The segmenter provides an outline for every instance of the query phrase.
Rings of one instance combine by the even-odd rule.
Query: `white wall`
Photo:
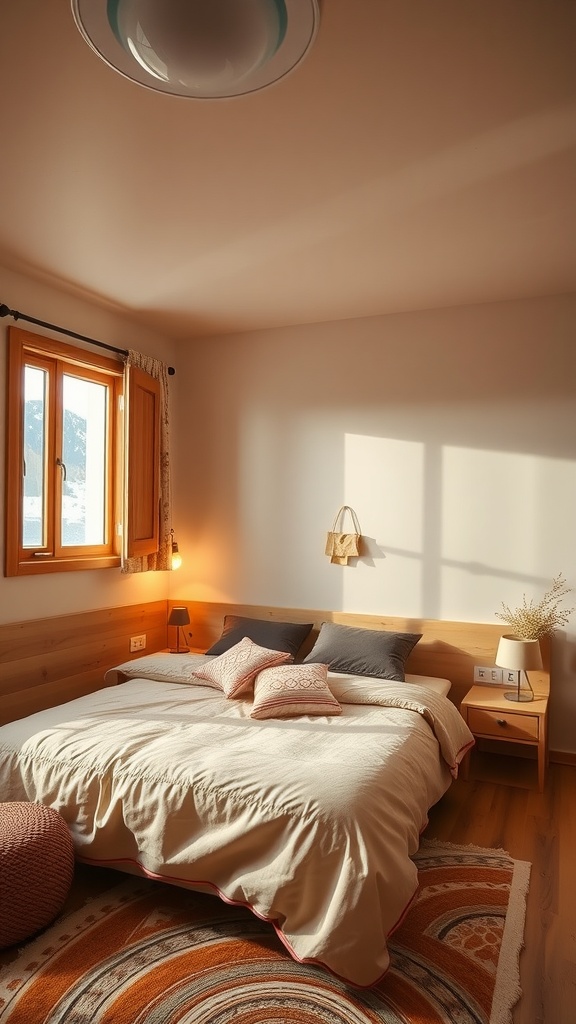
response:
[[[429,311],[208,339],[180,347],[176,430],[183,449],[175,489],[176,521],[185,565],[171,580],[172,597],[492,622],[502,601],[514,606],[525,594],[538,600],[560,571],[576,589],[576,296]],[[567,631],[555,641],[551,739],[555,749],[576,750],[576,613]],[[356,507],[369,552],[353,568],[331,565],[323,552],[326,533],[339,506],[345,502]]]
[[[55,573],[39,577],[0,578],[0,622],[12,622],[93,609],[127,605],[167,598],[170,573],[164,572],[123,576],[118,569],[103,569],[89,572]],[[0,302],[33,317],[61,326],[120,348],[133,348],[170,362],[174,361],[174,345],[131,322],[114,310],[107,310],[11,272],[0,267]],[[0,321],[0,491],[4,500],[5,477],[5,438],[6,350],[7,328],[16,322],[8,317]],[[17,326],[38,333],[43,333],[72,344],[73,340],[19,320]],[[2,499],[0,515],[0,556],[3,568],[4,560],[4,503]]]

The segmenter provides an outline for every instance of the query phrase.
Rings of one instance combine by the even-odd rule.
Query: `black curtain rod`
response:
[[[16,321],[20,319],[49,329],[119,354],[125,356],[129,355],[128,351],[91,338],[78,333],[58,326],[11,309],[6,304],[0,304],[0,317],[10,316]],[[168,374],[175,375],[175,369],[169,365],[168,370]]]

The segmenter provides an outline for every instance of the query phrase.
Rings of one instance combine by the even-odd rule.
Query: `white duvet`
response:
[[[59,809],[71,829],[78,858],[217,893],[227,901],[242,903],[273,924],[290,953],[298,960],[316,963],[355,985],[370,986],[388,969],[387,937],[401,920],[417,888],[417,872],[409,857],[416,851],[429,808],[444,794],[472,737],[454,706],[445,698],[414,684],[368,683],[357,677],[329,675],[329,685],[344,708],[341,717],[258,721],[250,718],[248,701],[226,699],[220,692],[203,686],[136,678],[0,728],[0,800],[35,800]]]

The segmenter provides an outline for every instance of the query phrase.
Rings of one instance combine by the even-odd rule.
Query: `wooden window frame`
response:
[[[158,550],[160,522],[159,511],[160,471],[160,413],[161,393],[160,382],[132,364],[128,370],[127,431],[128,470],[126,519],[128,526],[126,541],[126,557],[144,557]]]
[[[121,537],[124,452],[122,403],[124,366],[119,361],[12,327],[8,331],[8,372],[6,470],[6,513],[5,576],[33,575],[54,572],[116,567],[121,565]],[[106,544],[94,546],[84,545],[59,547],[55,522],[59,509],[59,487],[55,478],[57,449],[59,433],[57,411],[63,406],[59,382],[67,371],[81,370],[85,378],[110,387],[110,401],[106,436],[107,484],[105,516],[106,524]],[[48,410],[47,505],[47,544],[34,549],[24,548],[22,542],[23,492],[23,423],[24,367],[29,359],[31,365],[47,368],[53,375],[54,395]]]

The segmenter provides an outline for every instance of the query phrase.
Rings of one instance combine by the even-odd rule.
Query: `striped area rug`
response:
[[[505,852],[424,842],[416,858],[421,888],[404,921],[390,941],[391,967],[385,978],[373,989],[352,989],[317,968],[292,962],[271,927],[243,908],[226,905],[217,898],[130,877],[71,916],[59,921],[25,947],[18,958],[0,972],[0,1024],[424,1024],[507,1024],[520,993],[518,960],[522,942],[530,864],[512,860]]]

